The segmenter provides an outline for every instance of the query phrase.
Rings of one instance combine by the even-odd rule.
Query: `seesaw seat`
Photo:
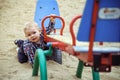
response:
[[[120,53],[120,47],[119,46],[115,47],[116,46],[111,46],[101,45],[103,46],[98,45],[94,45],[93,50],[94,53],[115,53],[113,54],[117,53],[116,54]],[[73,49],[77,52],[87,53],[89,49],[89,43],[87,42],[81,42],[76,40],[76,44],[78,45],[74,46],[73,45]],[[68,36],[66,36],[62,35],[64,36],[57,34],[50,34],[52,35],[47,35],[47,36],[52,38],[56,40],[58,40],[64,43],[66,43],[72,45],[72,39]]]
[[[65,36],[67,35],[63,36],[65,35],[54,34],[50,34],[52,35],[46,35],[52,38],[60,41],[68,44],[72,45],[72,40],[70,36]],[[88,42],[80,42],[76,41],[76,44],[79,46],[88,46],[89,45]]]

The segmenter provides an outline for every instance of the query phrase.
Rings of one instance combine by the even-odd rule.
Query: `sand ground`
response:
[[[0,35],[1,33],[0,40],[0,80],[39,80],[39,77],[41,76],[33,77],[32,76],[32,70],[31,66],[27,63],[21,64],[17,61],[17,56],[16,47],[13,42],[16,39],[25,39],[23,31],[23,27],[26,22],[34,19],[34,15],[36,4],[36,0],[0,0]],[[60,65],[52,61],[48,61],[47,63],[48,75],[48,80],[92,80],[92,76],[91,69],[90,67],[85,67],[83,72],[83,76],[82,79],[77,78],[75,75],[77,67],[78,61],[78,60],[76,57],[70,56],[64,52],[62,52],[63,54],[63,63],[64,64]],[[66,27],[64,31],[65,33],[69,33],[68,27],[69,29],[69,24],[73,17],[82,13],[84,6],[86,0],[57,0],[59,7],[60,11],[60,15],[65,19]],[[120,67],[113,67],[111,73],[100,73],[101,80],[120,80]],[[77,31],[77,28],[75,28],[75,31]]]

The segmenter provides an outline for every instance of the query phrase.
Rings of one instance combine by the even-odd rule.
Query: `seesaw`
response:
[[[111,6],[110,3],[109,1],[97,0],[88,0],[86,3],[85,11],[84,12],[82,18],[81,24],[78,33],[77,38],[79,41],[83,41],[90,42],[87,44],[79,44],[79,42],[77,42],[73,32],[73,28],[74,22],[78,19],[82,17],[80,16],[78,16],[73,19],[70,24],[70,30],[72,37],[72,44],[68,43],[68,40],[66,43],[66,39],[70,40],[69,37],[64,36],[63,31],[65,24],[64,20],[62,17],[58,16],[46,16],[42,21],[42,27],[44,31],[44,41],[46,41],[50,46],[49,50],[45,51],[41,50],[42,49],[37,50],[35,61],[35,64],[33,70],[33,76],[38,75],[38,71],[39,63],[40,63],[41,80],[47,80],[47,72],[46,68],[45,55],[48,55],[52,53],[52,48],[50,47],[55,47],[70,54],[71,55],[75,56],[80,60],[78,66],[78,68],[76,74],[77,77],[80,78],[82,77],[82,70],[85,62],[86,67],[87,66],[93,67],[92,68],[93,80],[100,80],[99,73],[100,72],[110,72],[111,70],[111,66],[119,66],[120,64],[120,48],[118,47],[105,47],[104,45],[96,46],[93,45],[94,42],[120,42],[120,33],[119,35],[120,29],[120,19],[116,17],[109,17],[101,16],[101,13],[98,17],[98,9],[102,10],[102,12],[106,11],[106,6],[104,5],[107,5],[107,7],[110,12],[114,10],[116,13],[118,9],[115,8],[119,7],[118,3],[119,4],[118,0],[115,0],[112,6],[112,7],[116,7],[114,8],[108,7]],[[51,17],[57,18],[61,19],[62,25],[62,27],[60,31],[60,35],[56,34],[46,35],[46,33],[44,25],[45,20]],[[88,12],[92,13],[86,17],[86,13]],[[43,58],[39,58],[41,57],[37,55],[42,55]],[[40,62],[44,61],[44,64]],[[106,15],[110,15],[108,14],[103,14]],[[113,15],[115,14],[113,13],[112,13]],[[112,19],[115,18],[114,20]],[[115,33],[113,34],[110,33]],[[99,4],[100,2],[100,6]],[[38,58],[39,60],[37,60]],[[41,60],[39,59],[43,59]],[[91,5],[88,5],[89,4]],[[114,6],[115,5],[117,6]],[[111,19],[108,19],[109,18]],[[103,29],[100,29],[101,28]],[[106,35],[103,35],[104,34]],[[63,40],[60,40],[61,39]],[[43,65],[45,66],[42,66]]]
[[[43,58],[39,56],[41,58],[38,58],[38,56],[37,57],[36,59],[40,59],[39,61],[41,61],[40,63],[42,66],[43,62],[45,63],[45,56],[46,55],[51,54],[52,54],[52,53],[51,49],[52,50],[51,46],[54,47],[55,47],[70,54],[71,55],[76,56],[80,61],[78,67],[78,69],[76,75],[77,77],[81,78],[82,72],[82,70],[84,63],[90,64],[88,65],[92,67],[93,75],[94,80],[98,80],[99,78],[99,74],[98,72],[103,72],[103,71],[107,72],[111,71],[111,67],[114,63],[113,64],[111,63],[112,59],[112,56],[116,55],[115,56],[115,57],[119,59],[120,56],[119,55],[120,49],[115,47],[109,47],[101,46],[103,47],[99,46],[93,47],[92,52],[93,50],[94,61],[88,61],[89,44],[88,43],[84,43],[74,42],[76,41],[74,37],[73,29],[73,25],[76,20],[82,17],[80,16],[78,16],[73,19],[70,25],[70,29],[72,36],[73,43],[70,44],[68,40],[70,40],[69,37],[64,36],[63,31],[65,24],[63,18],[62,18],[59,16],[46,16],[42,21],[42,28],[44,31],[44,41],[48,43],[48,45],[51,45],[49,50],[48,51],[38,50],[38,54],[36,54],[37,55],[42,55],[44,58],[43,60]],[[44,25],[44,21],[48,18],[50,18],[51,17],[57,18],[61,19],[62,23],[62,27],[60,31],[60,34],[56,34],[56,33],[50,35],[46,35],[46,31]],[[33,75],[37,75],[39,74],[35,72],[39,70],[35,70],[38,69],[38,63],[39,63],[38,60],[35,60],[35,66],[33,71]],[[40,69],[40,70],[41,74],[45,73],[47,74],[46,69]],[[47,78],[47,76],[44,75],[44,78],[41,75],[41,79],[43,80],[46,80]],[[44,64],[43,68],[45,68],[46,64],[45,64]],[[36,69],[36,65],[37,63],[37,67]],[[120,65],[119,61],[118,64]],[[44,71],[41,72],[41,70],[42,70]],[[44,79],[45,77],[46,77],[46,79]],[[77,46],[75,45],[78,44]],[[45,54],[44,56],[44,52]],[[96,70],[97,72],[95,72]],[[96,63],[97,62],[99,63]]]

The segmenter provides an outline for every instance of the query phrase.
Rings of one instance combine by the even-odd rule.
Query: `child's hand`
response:
[[[34,64],[30,63],[29,63],[33,69]]]

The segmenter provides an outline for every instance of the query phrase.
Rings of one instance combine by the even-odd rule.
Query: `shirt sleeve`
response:
[[[24,43],[23,46],[23,50],[25,54],[26,55],[27,55],[29,63],[32,64],[34,63],[34,58],[35,52],[34,51],[31,43]]]

